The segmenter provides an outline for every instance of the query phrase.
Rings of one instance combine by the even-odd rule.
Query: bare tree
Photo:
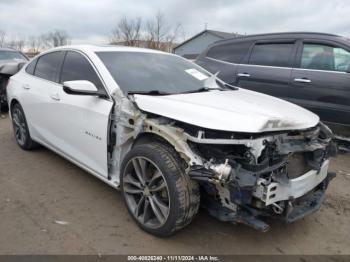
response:
[[[157,12],[152,19],[150,19],[144,26],[141,19],[142,18],[130,19],[124,16],[120,20],[116,26],[113,30],[109,40],[110,44],[119,44],[129,46],[138,46],[161,50],[171,52],[174,46],[176,41],[181,33],[184,34],[183,27],[179,24],[173,28],[166,23],[165,16],[161,12]]]
[[[5,45],[6,32],[2,30],[0,30],[0,47],[4,47]]]
[[[15,49],[19,51],[23,51],[24,48],[26,43],[25,37],[19,35],[15,36],[12,35],[7,42],[6,45],[11,48]]]
[[[179,35],[184,33],[184,31],[182,25],[179,23],[171,32],[167,34],[165,38],[165,42],[163,47],[162,50],[168,52],[172,52],[173,48],[174,48],[176,39],[178,39]]]
[[[41,39],[43,43],[46,48],[56,47],[66,45],[69,43],[69,37],[66,31],[57,29],[53,31],[48,33],[41,36]]]
[[[36,54],[40,52],[44,47],[43,38],[42,36],[30,36],[28,40],[28,44],[29,52]]]
[[[140,34],[141,32],[142,22],[141,18],[131,19],[126,18],[124,15],[118,23],[116,27],[112,30],[112,34],[110,39],[110,43],[113,44],[119,44],[121,43],[127,46],[139,46],[140,38],[141,38]]]
[[[164,16],[161,12],[157,12],[153,19],[149,20],[147,23],[146,34],[147,32],[146,40],[148,43],[148,47],[154,49],[162,49],[160,44],[164,41],[168,31],[169,31],[169,26],[166,24]]]

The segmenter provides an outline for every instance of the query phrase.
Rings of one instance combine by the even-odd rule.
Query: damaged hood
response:
[[[135,101],[141,110],[197,126],[215,130],[256,133],[270,131],[305,129],[316,126],[319,121],[319,117],[311,112],[298,106],[280,99],[259,93],[239,88],[241,89],[230,91],[224,91],[214,90],[200,93],[180,94],[162,96],[140,95],[134,95]]]

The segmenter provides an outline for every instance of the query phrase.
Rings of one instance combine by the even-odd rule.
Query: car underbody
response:
[[[110,184],[119,185],[120,171],[120,166],[126,153],[134,146],[156,140],[172,146],[183,160],[182,164],[190,178],[198,182],[201,188],[201,205],[207,209],[209,213],[220,220],[235,223],[243,223],[261,231],[266,231],[270,228],[260,217],[268,217],[278,218],[287,222],[291,222],[317,210],[322,202],[328,183],[336,174],[328,172],[329,158],[336,150],[332,142],[332,133],[329,128],[321,123],[314,127],[303,130],[294,130],[254,133],[230,132],[203,128],[144,111],[140,109],[132,96],[126,97],[115,95],[115,107],[111,114],[109,144],[108,142],[109,176]]]

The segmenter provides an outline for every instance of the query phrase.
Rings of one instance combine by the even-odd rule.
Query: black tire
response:
[[[31,138],[24,112],[20,104],[16,103],[12,108],[11,113],[12,120],[14,133],[17,144],[24,150],[32,150],[38,147],[38,144],[34,141]]]
[[[139,227],[149,233],[156,236],[163,237],[171,235],[189,224],[197,214],[200,202],[200,195],[198,183],[190,179],[186,174],[180,158],[173,148],[167,145],[157,142],[138,145],[131,149],[125,157],[122,164],[121,173],[121,189],[124,201],[130,214]],[[140,167],[144,166],[146,176],[144,188],[139,182],[136,187],[134,181],[130,182],[133,178],[137,177],[134,161],[139,161]],[[161,207],[167,206],[168,209],[164,208],[157,209],[159,211],[168,210],[162,213],[163,220],[159,219],[152,204],[153,198],[160,200],[161,205],[155,205]],[[161,188],[164,183],[166,187],[163,186],[163,191],[157,191],[155,190]],[[161,182],[151,184],[156,179]],[[142,196],[144,199],[143,205],[141,202]],[[143,160],[147,164],[141,165]],[[141,201],[137,204],[137,197]],[[134,193],[142,190],[142,193]],[[135,191],[130,193],[130,189]],[[135,201],[135,205],[131,204]],[[145,219],[146,215],[148,220]]]

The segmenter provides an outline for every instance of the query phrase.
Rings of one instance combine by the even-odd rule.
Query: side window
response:
[[[347,51],[339,47],[335,47],[327,45],[319,44],[304,44],[303,47],[301,62],[301,68],[307,69],[311,69],[332,71],[347,72],[350,68],[350,52]]]
[[[290,67],[290,59],[293,49],[294,43],[274,43],[272,44],[256,44],[253,49],[249,60],[249,64],[257,65],[261,65],[281,67]]]
[[[36,65],[34,75],[40,78],[55,82],[58,82],[58,77],[62,62],[63,58],[63,52],[59,51],[49,53],[42,56],[38,58],[38,61]]]
[[[81,80],[86,80],[91,82],[95,84],[98,89],[102,89],[103,86],[99,78],[94,69],[87,59],[82,55],[76,52],[69,51],[67,52],[62,71],[61,78],[60,82],[62,83],[66,81]]]
[[[37,61],[37,59],[36,59],[32,61],[31,61],[26,68],[25,71],[29,74],[33,75],[34,73],[35,68]]]
[[[233,63],[240,63],[241,61],[248,51],[251,43],[245,42],[239,42],[241,43],[236,43],[226,44],[215,46],[210,49],[207,54],[207,58],[208,57],[228,62]]]

